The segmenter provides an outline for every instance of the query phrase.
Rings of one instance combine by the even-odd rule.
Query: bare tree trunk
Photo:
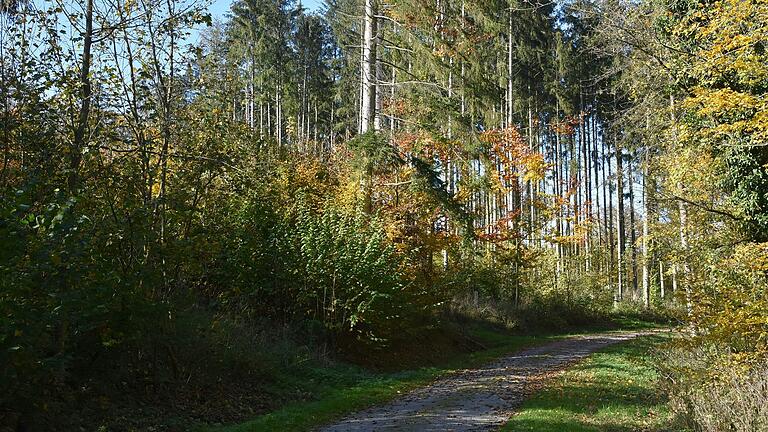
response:
[[[672,294],[675,295],[678,291],[678,279],[677,264],[675,263],[676,264],[672,264]]]
[[[3,109],[2,116],[3,160],[0,170],[0,188],[5,188],[8,177],[6,174],[10,163],[11,155],[10,128],[10,100],[9,87],[7,79],[5,40],[6,32],[0,30],[0,96],[2,100]],[[0,26],[7,26],[11,21],[11,17],[7,16],[0,16]]]
[[[689,275],[689,269],[687,263],[688,240],[687,229],[687,207],[683,201],[678,200],[679,222],[679,226],[680,244],[683,255],[682,257],[683,261],[684,278]],[[692,298],[689,281],[683,279],[684,285],[687,313],[691,316],[693,307],[692,302]],[[677,186],[682,188],[682,184]]]
[[[262,139],[264,135],[263,131],[264,129],[264,112],[263,89],[263,75],[260,79],[260,90],[259,113],[259,135]]]
[[[361,70],[361,79],[362,95],[360,116],[361,120],[360,133],[364,134],[378,127],[376,120],[377,88],[376,80],[378,71],[377,64],[377,10],[375,0],[365,0],[364,11],[364,26]],[[373,176],[371,163],[367,164],[361,183],[363,198],[363,212],[372,213]]]
[[[330,115],[329,136],[330,148],[330,152],[334,152],[335,140],[334,120],[335,110],[335,100],[332,100],[331,105]]]
[[[575,240],[576,228],[579,224],[580,218],[580,195],[579,172],[579,159],[578,148],[576,145],[576,133],[568,135],[568,157],[569,155],[568,168],[569,190],[571,192],[572,200],[571,208],[573,213],[573,223],[571,223],[570,217],[567,221],[567,230],[568,234],[571,239],[568,252],[570,257],[578,256],[578,246]]]
[[[690,319],[693,312],[692,294],[689,281],[685,279],[689,274],[690,270],[687,261],[688,244],[687,225],[687,210],[686,205],[682,200],[678,200],[680,245],[682,250],[683,268],[683,279],[685,294],[687,314]],[[674,142],[677,143],[677,130],[675,108],[675,100],[674,95],[670,95],[670,118],[673,126]],[[676,185],[681,191],[684,190],[684,186],[681,182]],[[673,282],[677,283],[676,266],[675,270]],[[676,286],[673,290],[677,291]]]
[[[610,193],[610,186],[609,182],[613,175],[608,144],[604,135],[602,145],[602,161],[603,167],[602,180],[603,184],[604,216],[608,240],[608,247],[609,251],[608,264],[609,274],[613,273],[615,258],[614,227],[613,200]],[[606,174],[606,167],[607,169],[607,177]]]
[[[597,239],[599,246],[605,243],[602,235],[602,231],[605,227],[601,220],[600,189],[600,184],[598,150],[597,120],[598,114],[595,100],[593,100],[593,112],[591,116],[591,127],[590,132],[592,144],[592,163],[594,171],[594,186],[595,194],[594,198],[595,210],[595,216],[597,224]],[[602,261],[598,261],[598,266],[602,268]],[[605,212],[605,207],[603,207],[601,211]]]
[[[630,211],[630,251],[632,279],[632,294],[633,300],[637,300],[638,289],[637,264],[636,232],[635,219],[634,171],[633,166],[634,160],[634,156],[633,152],[629,152],[630,160],[627,168],[628,174],[629,189]]]
[[[563,197],[563,184],[562,159],[560,137],[559,131],[555,130],[555,143],[554,156],[555,160],[554,187],[554,193],[558,200]],[[562,202],[558,202],[555,216],[556,228],[556,234],[558,238],[556,245],[557,262],[556,269],[556,277],[559,280],[563,270],[563,247],[561,238],[563,235],[563,219]],[[556,116],[559,116],[559,104],[556,104]]]
[[[513,124],[513,52],[512,27],[512,11],[510,7],[508,19],[507,52],[507,93],[506,126],[509,127]]]
[[[376,97],[377,49],[377,20],[376,16],[377,10],[375,0],[365,0],[365,8],[362,59],[361,69],[362,69],[361,80],[362,91],[361,110],[361,133],[366,133],[375,126],[376,108]]]
[[[465,94],[466,92],[464,87],[466,82],[464,81],[465,75],[465,63],[462,59],[461,64],[461,80],[462,84],[461,97],[461,103],[460,112],[462,117],[464,117],[466,110],[466,101]],[[462,0],[461,5],[461,28],[463,32],[465,25],[465,2],[466,1]]]
[[[249,127],[252,131],[255,127],[255,57],[253,53],[252,48],[250,48],[251,52],[250,59],[250,65],[249,88],[249,102],[248,100],[249,112],[248,119]]]
[[[649,221],[652,215],[648,188],[649,164],[649,149],[646,149],[643,177],[643,204],[644,208],[643,227],[642,254],[643,258],[642,269],[642,278],[643,298],[644,306],[649,309],[651,296],[649,264],[651,260],[649,255],[650,251],[649,244]]]
[[[587,119],[585,118],[583,102],[582,103],[582,120],[579,128],[581,132],[582,139],[583,169],[583,175],[582,180],[584,191],[584,221],[587,227],[584,236],[585,271],[591,271],[591,229],[590,229],[592,214],[591,208],[592,204],[591,189],[591,172],[590,159],[589,155],[591,146],[588,138],[589,124]]]
[[[535,216],[535,212],[534,199],[536,191],[534,181],[527,181],[528,201],[527,209],[528,211],[528,235],[532,236],[534,231],[533,227]],[[533,113],[531,97],[529,95],[528,102],[528,142],[529,150],[533,151],[534,146],[533,119]]]
[[[618,301],[623,301],[624,297],[624,261],[625,237],[624,193],[623,170],[623,151],[616,136],[614,136],[616,155],[616,187],[617,209],[617,262],[618,284],[617,289],[618,297]]]
[[[395,99],[396,69],[395,67],[391,67],[391,77],[390,100],[390,106],[394,106]],[[393,139],[396,125],[394,116],[390,114],[389,128],[390,126],[390,135]]]
[[[70,161],[69,165],[70,171],[68,181],[68,185],[71,192],[75,193],[80,186],[80,178],[79,173],[83,150],[86,143],[86,134],[88,127],[92,94],[92,90],[90,76],[90,70],[92,57],[91,52],[93,40],[93,0],[87,0],[85,15],[85,30],[83,35],[83,49],[80,74],[80,83],[81,103],[78,115],[78,118],[74,132],[73,144],[69,153]]]
[[[278,148],[282,149],[283,142],[282,117],[282,109],[281,90],[279,82],[276,86],[276,104],[275,111],[276,109],[275,118],[275,124]]]
[[[301,104],[299,128],[299,134],[298,139],[300,142],[308,140],[309,134],[308,115],[307,110],[308,112],[307,88],[308,70],[306,65],[303,68],[303,74],[301,100]]]

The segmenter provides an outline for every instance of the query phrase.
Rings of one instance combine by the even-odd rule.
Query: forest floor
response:
[[[605,347],[648,334],[648,331],[615,333],[575,336],[520,351],[480,368],[464,370],[444,377],[428,386],[416,390],[385,405],[359,412],[321,430],[325,432],[364,432],[384,430],[403,431],[487,431],[496,430],[507,422],[533,387],[545,377]]]

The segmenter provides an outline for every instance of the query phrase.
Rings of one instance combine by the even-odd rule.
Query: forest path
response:
[[[464,370],[441,378],[430,385],[411,392],[385,405],[371,408],[354,414],[332,425],[321,428],[320,432],[427,431],[495,431],[508,420],[537,381],[551,373],[559,370],[607,346],[632,339],[653,332],[622,332],[574,336],[517,352],[478,369]]]

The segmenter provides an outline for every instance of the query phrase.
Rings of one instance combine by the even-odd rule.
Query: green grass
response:
[[[505,426],[504,431],[535,431],[539,432],[558,431],[578,432],[583,431],[669,431],[670,415],[665,406],[665,401],[655,390],[657,375],[651,363],[649,350],[666,340],[665,336],[649,336],[611,347],[592,356],[558,376],[542,390],[526,401],[517,415]]]
[[[446,363],[414,370],[394,373],[376,373],[344,364],[297,368],[278,378],[280,388],[271,389],[278,393],[305,393],[309,400],[292,402],[280,409],[240,424],[225,426],[209,426],[200,430],[207,432],[251,432],[284,430],[297,431],[306,431],[339,418],[351,412],[388,401],[407,391],[427,384],[442,375],[458,369],[479,366],[499,357],[526,347],[544,343],[558,336],[518,336],[479,326],[471,331],[473,337],[489,349],[461,355]]]

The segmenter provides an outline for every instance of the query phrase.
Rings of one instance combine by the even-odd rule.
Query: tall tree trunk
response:
[[[366,28],[368,19],[366,11],[368,9],[364,9],[361,27],[363,30],[360,34],[360,46],[359,67],[360,71],[359,76],[357,101],[356,105],[357,113],[357,130],[358,134],[363,134],[363,100],[368,97],[364,94],[366,87],[366,68],[365,59],[366,49],[370,49],[370,46],[366,44]]]
[[[460,112],[463,119],[466,112],[466,101],[465,96],[466,92],[465,85],[465,62],[462,58],[461,63],[461,80],[462,84],[461,95],[461,101]],[[460,25],[463,32],[465,28],[465,2],[466,1],[462,0],[461,5],[461,23]]]
[[[362,56],[362,62],[361,67],[362,71],[361,78],[362,93],[361,108],[361,133],[366,133],[374,127],[376,114],[376,99],[377,50],[377,13],[376,0],[365,0],[364,17],[364,26]]]
[[[623,162],[623,152],[617,137],[614,137],[616,156],[616,187],[617,209],[617,267],[618,281],[617,292],[619,301],[623,301],[625,288],[625,270],[624,262],[625,240],[625,225],[624,202]]]
[[[365,0],[364,11],[364,25],[362,59],[361,70],[362,68],[361,83],[362,90],[361,111],[361,133],[364,134],[376,128],[377,85],[376,81],[378,69],[377,64],[377,13],[376,0]],[[372,164],[368,161],[361,182],[361,186],[363,197],[363,212],[368,213],[372,212],[373,177]]]
[[[582,141],[583,169],[582,181],[584,190],[584,202],[583,206],[585,211],[584,218],[585,227],[584,240],[585,270],[591,271],[591,225],[592,213],[591,208],[592,204],[591,187],[591,180],[590,151],[591,145],[589,141],[589,123],[585,113],[585,108],[582,101],[581,123],[579,127],[581,131]],[[581,97],[583,99],[583,93]]]
[[[604,244],[602,233],[604,226],[601,222],[600,188],[599,168],[598,157],[598,146],[597,125],[596,127],[598,113],[597,112],[596,102],[593,98],[593,112],[590,117],[591,121],[590,133],[592,146],[591,150],[592,154],[592,163],[594,174],[594,191],[595,217],[597,225],[597,240],[600,245]],[[602,261],[599,261],[599,266],[602,267]]]
[[[686,205],[682,200],[678,200],[679,222],[679,228],[680,244],[682,252],[683,266],[683,282],[684,286],[687,312],[689,319],[692,315],[693,311],[692,294],[689,281],[686,279],[690,272],[687,260],[688,245],[687,224],[687,210]],[[670,95],[670,117],[673,129],[673,138],[676,145],[677,143],[677,129],[675,107],[675,100],[674,95]],[[685,187],[681,182],[676,185],[680,191],[684,191]],[[676,267],[673,276],[673,282],[677,283]],[[678,289],[675,286],[675,291]]]
[[[395,67],[391,67],[391,75],[390,102],[390,106],[394,106],[395,101],[396,79],[396,73],[397,69]],[[396,124],[394,115],[390,114],[389,121],[390,135],[393,139],[395,130]],[[449,132],[451,130],[449,127]]]
[[[308,69],[306,65],[303,68],[303,77],[301,87],[301,105],[299,127],[299,135],[298,139],[300,142],[308,140],[309,133],[308,116],[308,108],[307,87]]]
[[[676,263],[672,265],[672,294],[675,295],[678,291],[678,278],[677,265]]]
[[[635,214],[634,175],[634,171],[633,167],[634,161],[634,152],[629,152],[630,158],[627,169],[628,173],[630,209],[630,231],[630,251],[632,282],[632,294],[633,300],[637,300],[638,288],[636,234]]]
[[[690,282],[686,279],[689,275],[689,268],[687,262],[688,243],[687,224],[687,209],[686,204],[682,201],[678,199],[680,245],[682,251],[683,269],[683,279],[685,294],[687,312],[690,318],[693,311],[692,296],[690,286]],[[678,187],[682,189],[683,185],[679,183]]]
[[[615,253],[614,232],[613,200],[610,194],[610,186],[609,182],[612,176],[612,170],[608,144],[605,136],[603,136],[601,148],[602,152],[601,156],[602,172],[604,221],[606,228],[609,253],[607,265],[610,274],[613,274]]]
[[[527,233],[529,237],[529,241],[531,241],[534,232],[533,227],[535,215],[534,197],[536,192],[535,189],[536,186],[533,181],[528,180],[526,185],[528,198],[527,207],[528,218],[527,229]],[[530,151],[534,151],[533,115],[532,102],[530,94],[528,100],[528,146]]]
[[[275,124],[277,141],[279,149],[282,149],[283,141],[282,114],[282,109],[281,90],[279,82],[276,86],[276,91]]]
[[[643,169],[643,204],[644,208],[643,227],[642,254],[643,258],[642,267],[642,277],[643,303],[646,308],[650,308],[651,291],[649,265],[651,264],[649,242],[649,221],[653,213],[651,209],[649,191],[649,149],[646,148],[645,162]]]
[[[561,227],[562,226],[561,221],[562,216],[561,214],[562,206],[560,201],[561,195],[561,179],[560,158],[559,154],[560,150],[559,133],[555,130],[554,135],[553,160],[554,158],[553,183],[553,193],[556,199],[555,220],[555,233],[556,239],[555,243],[556,261],[556,285],[558,283],[562,269],[562,254],[561,241],[560,237],[562,236]]]
[[[255,129],[255,61],[256,61],[251,47],[250,64],[249,87],[249,99],[248,103],[249,109],[248,123],[251,130]]]
[[[507,104],[506,115],[506,126],[509,127],[513,125],[513,50],[512,27],[512,11],[510,7],[508,18],[507,52],[507,93],[506,100]]]
[[[334,120],[335,110],[335,100],[331,100],[330,118],[330,122],[328,130],[329,134],[329,143],[330,147],[329,151],[332,152],[334,151],[335,143],[335,133],[334,126],[335,118]]]
[[[567,222],[567,232],[570,238],[568,254],[572,257],[579,253],[575,235],[577,226],[579,225],[580,217],[580,196],[579,173],[579,160],[578,149],[575,142],[577,137],[576,132],[568,135],[568,155],[569,159],[568,164],[568,189],[572,197],[571,210],[573,214],[573,224],[570,219]],[[573,264],[569,262],[569,267]]]
[[[86,143],[86,136],[90,112],[92,93],[90,74],[90,70],[92,57],[91,50],[93,42],[93,0],[87,0],[85,15],[85,30],[83,34],[83,49],[79,81],[80,89],[81,103],[75,128],[72,148],[70,150],[69,159],[70,171],[68,179],[68,185],[70,192],[74,194],[80,186],[80,178],[79,173],[83,150]]]

